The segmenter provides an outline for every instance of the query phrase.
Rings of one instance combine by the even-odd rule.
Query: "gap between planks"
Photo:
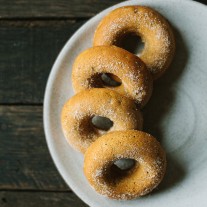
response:
[[[48,150],[46,143],[43,127],[42,106],[0,106],[0,177],[0,189],[29,190],[68,191],[69,187],[65,183],[55,167]]]
[[[51,68],[58,54],[65,43],[85,21],[16,21],[0,21],[0,39],[5,41],[1,41],[0,50],[0,104],[39,104],[43,103],[43,98],[46,84]]]

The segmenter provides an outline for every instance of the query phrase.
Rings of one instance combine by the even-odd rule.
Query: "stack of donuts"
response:
[[[84,174],[91,185],[98,193],[113,199],[132,199],[146,194],[152,191],[161,181],[165,173],[166,165],[166,156],[164,151],[159,142],[151,135],[142,131],[143,120],[141,110],[149,100],[152,93],[153,81],[161,76],[171,63],[175,49],[175,42],[171,27],[167,21],[157,12],[149,7],[141,6],[126,6],[114,10],[102,19],[95,31],[93,42],[93,47],[86,50],[79,54],[74,62],[72,72],[72,82],[74,90],[76,94],[66,102],[62,109],[61,120],[63,132],[69,144],[75,149],[84,154]],[[137,35],[141,38],[145,45],[141,54],[136,55],[126,50],[121,48],[124,38],[130,34]],[[107,118],[112,125],[107,131],[97,127],[92,123],[92,119],[97,116]],[[112,79],[115,84],[107,85],[102,76],[106,75]],[[124,160],[129,162],[131,166],[127,168],[122,166]]]

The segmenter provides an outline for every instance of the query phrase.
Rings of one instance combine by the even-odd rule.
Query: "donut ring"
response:
[[[89,182],[96,191],[101,194],[113,199],[122,199],[126,200],[145,195],[154,189],[161,181],[165,173],[166,165],[166,158],[165,153],[158,141],[151,135],[140,131],[132,130],[122,131],[112,132],[104,135],[95,141],[87,150],[84,156],[84,173]],[[113,165],[114,162],[122,158],[133,159],[137,162],[136,163],[133,168],[127,171],[120,170],[117,166]]]
[[[79,92],[85,89],[94,88],[102,88],[104,87],[112,89],[118,92],[123,95],[128,97],[134,100],[138,104],[142,107],[146,104],[150,97],[152,92],[153,83],[152,78],[144,63],[136,56],[123,49],[119,48],[115,46],[99,46],[90,48],[81,53],[76,59],[73,65],[72,76],[72,82],[75,92]],[[102,82],[101,75],[104,73],[109,73],[118,76],[119,79],[121,79],[122,83],[120,86],[115,87],[109,86],[105,86],[103,80]]]
[[[63,107],[61,117],[61,121],[63,132],[68,142],[72,147],[81,152],[84,153],[91,143],[96,139],[107,131],[100,130],[94,127],[91,121],[94,116],[100,116],[108,118],[113,122],[113,126],[106,132],[109,132],[118,130],[137,129],[142,129],[142,121],[143,123],[141,112],[137,108],[133,101],[125,97],[114,91],[107,89],[91,89],[80,92],[67,101]]]
[[[94,46],[103,45],[113,45],[120,46],[122,38],[126,37],[129,34],[134,34],[141,37],[142,41],[146,44],[142,52],[139,56],[143,61],[151,72],[155,80],[160,77],[170,64],[174,55],[175,47],[175,41],[173,33],[171,28],[167,21],[159,13],[152,9],[148,7],[144,6],[125,6],[114,10],[107,15],[102,20],[99,24],[95,32],[93,43]]]

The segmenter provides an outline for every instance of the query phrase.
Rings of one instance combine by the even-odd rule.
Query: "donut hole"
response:
[[[131,175],[131,174],[134,170],[136,168],[139,166],[137,161],[133,159],[125,158],[117,160],[111,164],[108,168],[104,177],[105,177],[105,181],[112,184],[113,185],[120,181],[121,180]]]
[[[120,169],[121,170],[129,170],[133,168],[136,162],[134,159],[124,158],[122,159],[120,159],[114,162],[113,165],[114,165]]]
[[[134,33],[126,33],[126,34],[122,36],[116,45],[117,46],[122,48],[130,52],[139,56],[142,52],[144,48],[145,45],[141,38],[141,37]]]
[[[103,85],[111,87],[116,87],[121,85],[122,83],[120,79],[115,75],[110,73],[102,73],[101,76],[101,78]]]
[[[113,122],[109,119],[105,117],[99,116],[94,116],[91,120],[93,126],[97,129],[107,131],[113,126]]]

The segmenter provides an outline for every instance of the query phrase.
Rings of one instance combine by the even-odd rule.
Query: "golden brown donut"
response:
[[[85,89],[94,88],[101,88],[106,87],[114,90],[132,99],[141,106],[145,105],[149,99],[151,95],[153,84],[152,78],[144,63],[136,56],[123,49],[119,48],[115,46],[99,46],[90,48],[81,53],[76,59],[73,65],[72,76],[72,82],[75,92],[79,92]],[[107,73],[115,75],[122,81],[122,85],[115,87],[105,85],[101,78],[102,73]]]
[[[88,89],[90,90],[85,90],[77,94],[67,101],[64,106],[62,110],[61,119],[62,128],[65,136],[70,145],[74,148],[84,153],[91,143],[104,133],[114,131],[120,130],[135,129],[142,129],[142,117],[141,113],[137,108],[133,101],[125,97],[114,91],[107,89]],[[93,126],[91,121],[94,116],[100,116],[105,117],[109,119],[113,122],[113,126],[107,131],[100,130]]]
[[[160,144],[153,136],[144,132],[133,130],[128,130],[126,131],[119,131],[106,134],[97,139],[87,150],[84,156],[84,172],[86,177],[93,188],[99,193],[113,199],[132,199],[146,194],[153,190],[161,181],[165,173],[166,167],[166,158],[165,153]],[[115,165],[113,163],[118,160],[123,158],[134,159],[136,162],[133,168],[125,171],[120,169]]]
[[[174,55],[175,47],[175,41],[173,33],[171,28],[168,22],[156,11],[148,7],[144,6],[126,6],[115,9],[102,19],[97,28],[95,32],[93,43],[94,46],[103,45],[113,45],[120,46],[123,38],[130,34],[134,34],[141,37],[142,41],[146,44],[142,52],[139,56],[143,61],[151,72],[155,80],[160,77],[170,64]]]

